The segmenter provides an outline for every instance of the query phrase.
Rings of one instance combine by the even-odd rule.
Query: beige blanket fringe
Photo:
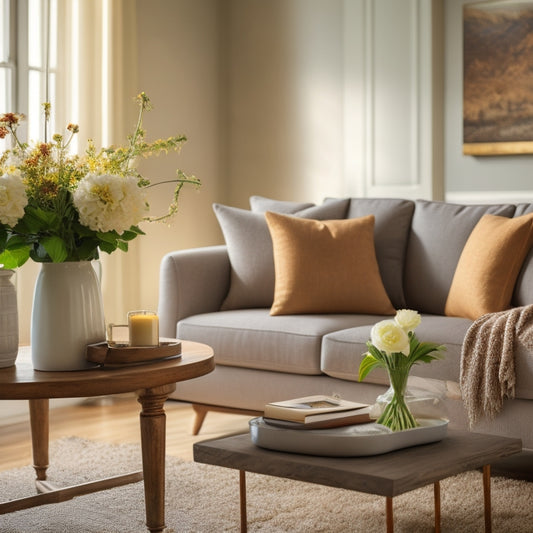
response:
[[[516,341],[520,342],[533,353],[533,304],[500,312],[483,315],[472,324],[466,335],[462,348],[460,371],[460,385],[471,428],[482,416],[491,419],[501,411],[504,398],[514,398],[516,380],[514,351]]]

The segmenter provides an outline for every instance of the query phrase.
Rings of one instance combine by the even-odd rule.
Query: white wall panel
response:
[[[442,144],[438,129],[442,127],[440,76],[442,65],[440,0],[346,0],[345,5],[345,177],[347,190],[354,194],[366,196],[392,196],[442,198]]]

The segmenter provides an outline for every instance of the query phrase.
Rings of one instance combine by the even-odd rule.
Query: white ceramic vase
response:
[[[18,315],[16,290],[11,280],[11,276],[14,274],[14,270],[0,270],[0,368],[12,366],[15,362],[18,352],[18,343],[19,339],[18,328]]]
[[[86,360],[86,348],[87,344],[105,341],[105,323],[100,283],[91,262],[83,261],[81,262],[43,263],[35,285],[31,324],[31,343],[33,367],[37,370],[54,371],[81,370],[94,365]]]

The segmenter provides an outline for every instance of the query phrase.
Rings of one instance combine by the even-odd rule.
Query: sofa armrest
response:
[[[177,322],[183,318],[197,314],[218,311],[229,289],[230,277],[230,263],[225,245],[220,245],[187,250],[175,251],[163,256],[160,267],[159,298],[158,312],[160,323],[160,336],[165,337],[175,338]]]

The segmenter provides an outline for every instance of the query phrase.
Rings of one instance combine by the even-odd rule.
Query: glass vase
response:
[[[407,382],[409,374],[409,368],[398,368],[387,369],[392,391],[392,396],[386,405],[382,413],[376,422],[390,428],[393,431],[397,431],[415,428],[419,425],[410,410],[407,404],[406,399]]]

